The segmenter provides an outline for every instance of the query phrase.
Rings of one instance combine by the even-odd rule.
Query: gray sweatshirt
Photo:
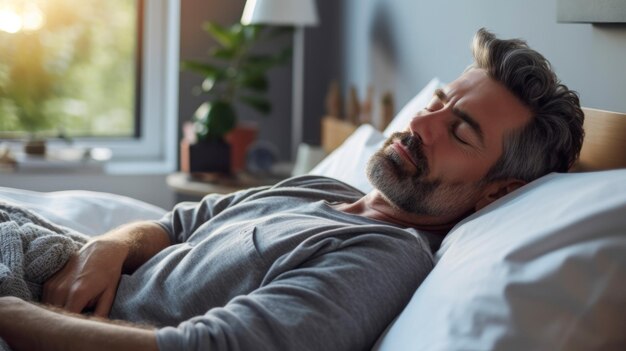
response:
[[[181,203],[158,222],[169,234],[172,245],[157,254],[131,275],[123,275],[110,317],[158,325],[157,340],[160,350],[363,350],[370,348],[384,329],[402,309],[433,266],[432,256],[427,236],[432,240],[434,236],[335,210],[330,205],[335,202],[354,202],[365,194],[341,182],[323,177],[306,176],[287,180],[270,188],[256,188],[223,196],[211,194],[198,203]]]

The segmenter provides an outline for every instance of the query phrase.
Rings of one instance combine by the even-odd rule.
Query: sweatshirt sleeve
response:
[[[167,232],[171,243],[174,244],[185,242],[194,232],[201,225],[220,213],[232,206],[243,201],[251,196],[269,188],[269,186],[246,189],[226,195],[220,194],[210,194],[206,196],[199,202],[182,202],[176,205],[173,210],[167,213],[160,219],[156,223],[160,224]]]
[[[371,240],[375,234],[359,236],[348,240],[337,241],[329,238],[298,250],[308,250],[309,259],[301,263],[292,253],[285,256],[279,264],[294,267],[264,281],[261,287],[249,294],[236,297],[223,307],[211,309],[203,315],[192,318],[174,327],[165,327],[157,331],[157,340],[160,351],[189,350],[218,350],[222,351],[265,350],[362,350],[371,348],[378,337],[406,304],[415,290],[433,267],[432,256],[426,244],[419,239],[394,241],[377,234],[380,240]]]

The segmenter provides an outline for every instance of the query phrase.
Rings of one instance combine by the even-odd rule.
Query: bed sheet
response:
[[[0,201],[8,202],[14,204],[23,206],[56,224],[65,226],[90,236],[101,234],[120,225],[134,221],[158,219],[165,214],[166,210],[144,202],[121,195],[99,192],[78,190],[50,192],[40,192],[4,187],[0,187]]]

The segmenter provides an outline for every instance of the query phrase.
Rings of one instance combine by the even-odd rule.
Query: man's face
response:
[[[401,209],[413,214],[435,216],[461,216],[473,210],[484,193],[487,183],[481,180],[502,154],[504,137],[507,133],[524,126],[531,118],[531,111],[502,85],[489,77],[484,70],[474,69],[465,73],[443,90],[437,91],[430,104],[413,118],[406,130],[392,135],[385,144],[368,162],[367,174],[370,181],[384,196]]]

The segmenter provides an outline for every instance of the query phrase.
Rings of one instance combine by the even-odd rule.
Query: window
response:
[[[143,161],[142,171],[166,171],[174,168],[177,106],[179,2],[175,0],[21,0],[0,0],[0,132],[4,138],[21,137],[27,133],[36,132],[47,137],[66,136],[72,139],[75,145],[87,147],[104,146],[113,150],[113,171],[132,170],[124,166],[124,161]]]

